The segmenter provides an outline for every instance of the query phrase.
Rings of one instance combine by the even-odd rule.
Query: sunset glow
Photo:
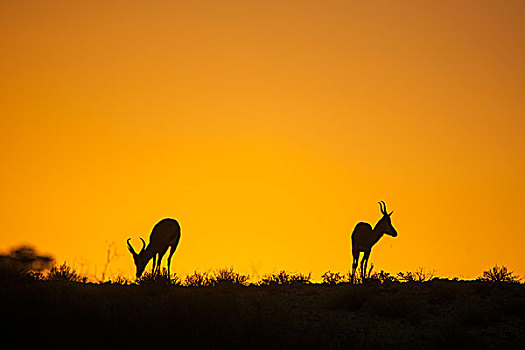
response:
[[[125,245],[128,237],[140,248],[139,236],[147,240],[154,224],[164,217],[176,218],[181,224],[181,239],[170,268],[179,274],[230,266],[256,277],[276,270],[311,273],[315,280],[326,270],[347,272],[351,267],[350,234],[360,220],[375,224],[381,216],[378,201],[386,201],[398,237],[384,236],[373,249],[370,260],[375,268],[393,272],[426,268],[441,276],[473,278],[497,263],[525,276],[523,217],[525,162],[525,3],[521,1],[201,1],[2,1],[0,8],[0,54],[1,212],[0,250],[27,243],[98,278],[112,241],[120,256],[110,264],[111,274],[133,277],[135,267]]]

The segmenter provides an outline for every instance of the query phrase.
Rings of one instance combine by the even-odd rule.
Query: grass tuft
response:
[[[87,283],[87,277],[82,276],[77,273],[75,269],[68,265],[65,261],[64,264],[52,266],[47,275],[47,280],[51,281],[64,282],[72,282]]]
[[[261,286],[276,285],[282,285],[303,284],[309,284],[311,279],[311,273],[307,274],[296,273],[296,274],[286,272],[283,270],[277,273],[265,275],[262,280],[257,284]]]
[[[181,280],[176,274],[168,275],[167,269],[163,268],[159,273],[154,275],[149,272],[145,272],[141,277],[137,279],[137,285],[147,285],[149,286],[154,285],[181,286]]]

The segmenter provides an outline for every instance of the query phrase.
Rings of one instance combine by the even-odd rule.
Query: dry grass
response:
[[[311,274],[291,273],[287,272],[283,270],[277,273],[265,275],[262,279],[256,284],[261,286],[276,285],[283,285],[304,284],[309,284],[311,280]]]

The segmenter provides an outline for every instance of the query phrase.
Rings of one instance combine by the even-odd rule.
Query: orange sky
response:
[[[209,1],[46,1],[2,1],[0,5],[0,107],[1,145],[0,251],[26,242],[99,278],[109,242],[115,242],[120,258],[111,264],[111,272],[131,277],[134,267],[124,242],[129,236],[139,248],[139,236],[147,237],[155,223],[163,217],[177,217],[182,227],[182,237],[171,268],[181,274],[228,266],[255,275],[282,269],[312,274],[317,280],[324,271],[347,271],[351,265],[350,234],[357,221],[376,222],[380,217],[378,200],[386,200],[398,238],[386,236],[373,248],[370,261],[378,268],[393,272],[424,267],[444,276],[476,277],[495,264],[502,264],[525,276],[523,217],[525,161],[523,129],[525,121],[525,3],[521,1]]]

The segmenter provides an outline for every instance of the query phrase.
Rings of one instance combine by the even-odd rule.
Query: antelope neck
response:
[[[379,235],[383,235],[385,231],[384,224],[382,221],[382,219],[380,219],[376,224],[373,229],[373,232]]]

